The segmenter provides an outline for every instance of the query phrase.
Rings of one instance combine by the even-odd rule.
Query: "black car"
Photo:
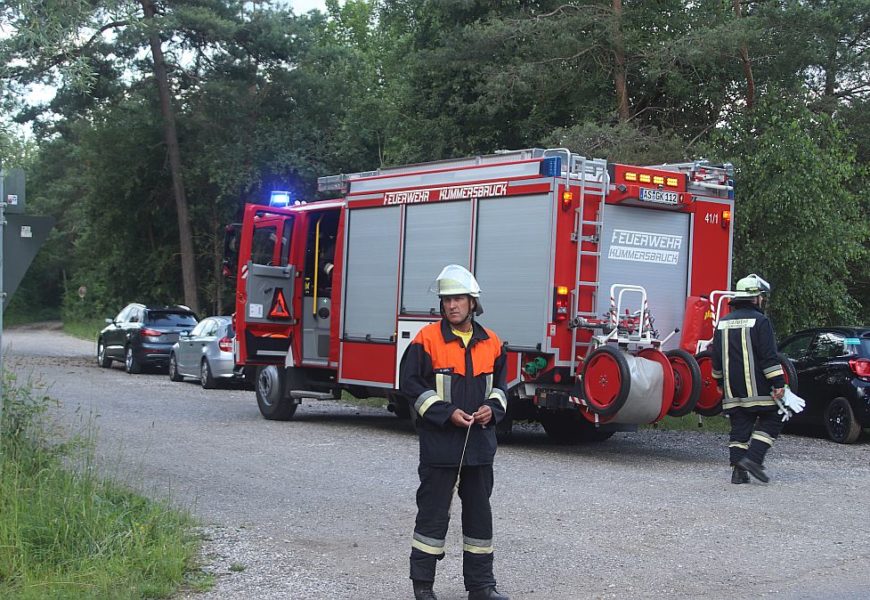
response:
[[[198,321],[197,316],[189,308],[182,306],[147,306],[143,304],[135,303],[127,305],[114,319],[106,319],[107,326],[99,333],[97,340],[97,361],[100,367],[109,368],[115,360],[123,362],[128,373],[140,373],[144,367],[167,367],[172,346],[177,342],[181,332],[188,332],[194,328]]]
[[[816,425],[823,424],[830,439],[840,443],[853,443],[859,438],[862,428],[870,427],[870,327],[828,327],[803,330],[783,339],[779,349],[792,360],[798,376],[798,392],[806,401],[806,409],[793,417],[794,422]]]

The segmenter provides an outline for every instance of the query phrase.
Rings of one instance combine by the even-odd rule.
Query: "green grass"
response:
[[[700,417],[701,426],[699,426],[699,415],[693,413],[678,418],[667,416],[656,424],[642,426],[646,429],[656,428],[664,430],[683,431],[697,430],[702,431],[720,433],[728,433],[730,430],[730,423],[721,414],[713,417]]]
[[[77,338],[95,341],[99,332],[106,326],[105,320],[101,319],[94,319],[83,321],[64,321],[63,328],[65,332]]]
[[[19,386],[10,376],[3,383],[4,402],[0,444],[0,597],[12,599],[129,599],[169,597],[180,589],[207,589],[212,581],[196,569],[195,561],[200,541],[192,533],[195,523],[188,513],[171,508],[166,502],[153,502],[115,483],[100,478],[94,470],[92,437],[59,443],[52,441],[44,413],[53,401],[45,396],[38,396],[30,386]]]

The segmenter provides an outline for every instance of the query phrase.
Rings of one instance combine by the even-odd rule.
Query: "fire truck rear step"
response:
[[[335,399],[335,395],[331,392],[324,392],[301,390],[292,390],[288,393],[290,397],[296,399],[301,399],[305,398],[319,400],[328,400]]]

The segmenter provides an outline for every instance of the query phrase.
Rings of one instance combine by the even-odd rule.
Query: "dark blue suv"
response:
[[[858,439],[863,428],[870,427],[870,327],[827,327],[803,330],[783,339],[779,350],[791,359],[797,372],[799,394],[807,403],[805,411],[793,417],[794,422],[816,425],[823,424],[830,439],[839,443],[853,443]]]

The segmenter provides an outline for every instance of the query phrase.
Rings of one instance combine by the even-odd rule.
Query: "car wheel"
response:
[[[169,379],[174,382],[179,382],[183,381],[184,377],[178,373],[177,359],[175,354],[171,352],[169,360],[168,371]]]
[[[271,365],[258,367],[256,376],[255,391],[259,409],[264,418],[271,420],[280,420],[284,421],[292,419],[298,406],[293,399],[287,398],[284,393],[285,386],[284,382],[285,378],[283,370]]]
[[[136,374],[141,373],[142,367],[140,363],[136,357],[134,352],[132,346],[127,346],[125,350],[125,369],[127,373],[132,374]]]
[[[826,431],[830,439],[838,443],[847,444],[855,443],[860,435],[861,431],[861,426],[856,420],[851,407],[845,398],[835,398],[827,407],[824,414]]]
[[[97,350],[97,362],[99,367],[104,368],[110,368],[112,364],[112,359],[107,356],[105,347],[102,340],[99,340]]]
[[[200,373],[200,382],[203,389],[213,389],[217,387],[216,379],[214,379],[207,358],[202,359]]]

